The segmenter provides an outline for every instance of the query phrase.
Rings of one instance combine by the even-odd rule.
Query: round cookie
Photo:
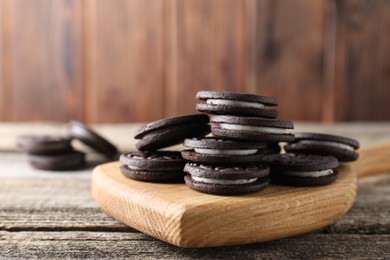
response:
[[[228,115],[251,116],[255,116],[269,118],[276,118],[278,113],[276,110],[266,109],[266,106],[277,106],[277,99],[270,97],[261,96],[252,94],[241,93],[222,91],[223,92],[207,91],[199,91],[196,96],[197,99],[204,100],[206,103],[200,103],[196,105],[196,109],[201,112],[212,114]]]
[[[251,163],[259,162],[263,156],[262,151],[266,146],[266,144],[262,142],[239,142],[232,140],[211,137],[199,138],[185,139],[184,146],[194,149],[192,150],[185,150],[181,152],[184,159],[191,161],[206,163],[221,163],[228,164]]]
[[[294,140],[294,135],[289,132],[289,129],[294,129],[293,122],[284,120],[267,119],[255,117],[224,116],[212,116],[210,120],[211,122],[211,130],[213,135],[219,137],[235,139],[269,142],[289,142]]]
[[[271,180],[275,183],[292,186],[318,186],[330,184],[336,180],[338,176],[337,168],[339,164],[338,160],[334,157],[330,156],[325,156],[306,154],[274,154],[263,157],[263,161],[269,165],[271,170]]]
[[[71,142],[72,138],[68,136],[64,136],[44,135],[40,136],[34,135],[25,135],[19,136],[16,140],[16,145],[19,150],[31,154],[51,154],[62,153],[67,152],[72,150],[71,146]]]
[[[71,136],[79,140],[92,148],[96,151],[103,154],[109,158],[114,158],[118,154],[118,150],[114,145],[104,138],[91,129],[87,126],[77,121],[71,121],[69,124],[69,131]]]
[[[31,165],[35,168],[44,170],[57,171],[71,170],[75,169],[80,168],[85,165],[85,154],[80,152],[74,151],[61,154],[40,155],[32,154],[28,154],[28,160]]]
[[[197,114],[193,115],[188,115],[169,118],[158,120],[150,123],[137,129],[134,137],[137,139],[141,139],[136,145],[137,149],[142,151],[151,150],[155,150],[167,147],[181,143],[185,138],[202,136],[206,135],[210,132],[209,117],[204,114]]]
[[[341,136],[331,135],[327,134],[313,133],[301,132],[303,133],[296,133],[294,142],[290,143],[285,146],[285,151],[293,153],[304,153],[324,155],[330,155],[336,157],[339,161],[346,162],[353,161],[357,160],[358,154],[355,150],[359,148],[359,142],[353,139]]]
[[[129,178],[137,180],[146,181],[162,181],[182,179],[184,175],[183,170],[184,166],[186,162],[181,158],[180,152],[166,151],[157,151],[153,152],[134,152],[122,154],[120,157],[120,162],[123,164],[120,169],[123,175]]]
[[[269,185],[269,167],[264,164],[239,165],[228,167],[230,166],[221,166],[202,164],[190,162],[186,164],[184,171],[188,173],[184,178],[186,185],[192,189],[209,194],[224,195],[234,195],[251,193],[259,191],[265,188]]]

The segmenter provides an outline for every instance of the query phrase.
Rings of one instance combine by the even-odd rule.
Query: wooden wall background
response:
[[[303,0],[165,0],[161,1],[153,0],[37,0],[33,1],[15,0],[0,0],[0,121],[61,120],[76,119],[91,123],[147,121],[170,116],[195,112],[195,93],[202,89],[242,91],[278,97],[280,101],[280,117],[285,119],[322,121],[365,120],[390,120],[390,1],[384,0],[325,0],[321,1]]]

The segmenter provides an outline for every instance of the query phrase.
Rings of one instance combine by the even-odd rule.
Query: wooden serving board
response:
[[[311,188],[279,186],[273,185],[262,191],[250,194],[237,196],[227,196],[209,195],[192,190],[183,183],[165,184],[135,181],[124,177],[119,170],[120,162],[113,162],[98,166],[93,170],[92,187],[93,196],[102,209],[118,220],[140,231],[177,246],[193,248],[243,244],[272,240],[312,231],[330,224],[345,214],[351,207],[356,197],[357,173],[352,165],[344,165],[340,167],[340,176],[332,185]],[[378,148],[386,153],[379,152],[377,148],[367,149],[368,153],[362,152],[361,165],[354,165],[366,169],[358,175],[377,173],[374,168],[365,166],[368,162],[381,171],[390,170],[390,145]]]

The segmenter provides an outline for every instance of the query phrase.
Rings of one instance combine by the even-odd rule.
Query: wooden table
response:
[[[0,258],[112,258],[164,258],[241,259],[264,258],[278,259],[285,258],[365,258],[369,259],[390,258],[390,175],[381,175],[360,180],[357,199],[351,210],[342,218],[332,225],[312,233],[265,243],[219,248],[197,249],[185,249],[176,247],[148,236],[122,224],[105,214],[92,199],[90,188],[90,177],[93,166],[102,162],[102,158],[93,154],[89,155],[89,168],[72,172],[47,172],[33,169],[27,164],[25,155],[15,152],[13,146],[14,140],[17,135],[25,133],[63,133],[66,129],[65,125],[48,123],[20,124],[0,123]],[[296,123],[297,131],[316,131],[347,135],[358,139],[363,146],[390,142],[390,123],[372,124],[346,124],[326,125]],[[103,125],[95,126],[97,131],[111,140],[123,151],[134,150],[133,130],[138,124],[126,125]],[[79,149],[87,149],[80,144],[75,143]]]

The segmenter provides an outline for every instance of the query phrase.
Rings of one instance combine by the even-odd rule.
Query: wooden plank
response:
[[[96,208],[83,208],[79,209],[73,208],[68,209],[62,208],[26,209],[4,209],[0,210],[0,216],[2,220],[0,226],[0,230],[10,231],[14,232],[21,231],[91,231],[114,232],[136,232],[133,228],[121,223],[105,214],[101,209],[94,207]]]
[[[83,119],[83,109],[82,102],[83,96],[81,27],[82,23],[81,1],[58,1],[42,0],[31,2],[26,2],[21,0],[11,1],[6,0],[4,4],[8,7],[6,19],[7,27],[7,55],[6,62],[8,67],[5,73],[9,73],[6,87],[8,91],[5,115],[5,119],[11,121],[34,120],[48,120],[65,121],[71,119]]]
[[[335,115],[336,91],[334,82],[335,78],[335,58],[336,48],[337,26],[337,16],[336,1],[326,1],[326,3],[324,6],[325,17],[324,30],[324,58],[323,65],[324,63],[323,76],[323,86],[321,92],[321,118],[322,122],[330,123],[335,121]]]
[[[0,2],[0,121],[4,120],[4,113],[5,109],[4,104],[4,93],[5,87],[4,89],[3,72],[3,36],[4,32],[3,23],[3,15],[4,9],[3,2]]]
[[[249,80],[245,91],[276,97],[280,100],[279,111],[280,118],[299,120],[321,120],[321,90],[323,83],[323,63],[324,47],[323,40],[325,12],[324,5],[325,1],[315,1],[305,0],[291,1],[285,0],[283,1],[250,1],[248,6],[250,18],[250,23],[256,23],[247,27],[256,35],[254,39],[249,39],[248,54],[249,58],[246,76]]]
[[[168,1],[166,28],[170,31],[166,50],[169,69],[167,73],[166,102],[166,116],[195,113],[195,93],[200,90],[222,90],[243,91],[245,50],[244,44],[245,22],[244,16],[245,2],[231,0],[227,1],[221,0],[209,1],[204,0],[200,1]]]
[[[388,246],[390,235],[339,235],[311,234],[260,244],[254,244],[242,246],[223,247],[203,249],[189,249],[179,248],[149,237],[140,233],[83,232],[8,232],[0,231],[0,257],[13,258],[37,257],[41,259],[54,258],[107,258],[178,259],[240,259],[244,258],[249,259],[255,258],[276,259],[328,258],[373,259],[388,259],[390,255],[390,250]]]
[[[190,114],[195,113],[195,94],[199,88],[210,89],[212,75],[211,71],[213,66],[211,60],[212,53],[211,42],[213,36],[211,22],[212,13],[211,8],[212,2],[207,0],[195,1],[181,1],[174,0],[167,2],[166,17],[166,26],[168,34],[166,46],[166,59],[169,65],[167,73],[165,113],[165,116],[173,116],[183,114]]]
[[[335,69],[335,84],[337,91],[336,116],[336,120],[386,120],[390,118],[390,109],[384,109],[388,107],[390,96],[390,45],[388,44],[390,32],[390,2],[385,0],[381,1],[376,1],[363,0],[359,1],[336,1],[337,5],[337,33]]]
[[[216,1],[212,1],[212,27],[214,37],[212,41],[213,54],[212,67],[213,72],[212,85],[213,87],[229,91],[235,91],[242,92],[245,90],[244,81],[244,63],[247,57],[244,42],[246,32],[245,27],[246,27],[245,12],[246,10],[244,1],[236,1],[232,0],[228,1],[224,0],[220,0]]]
[[[324,232],[339,233],[374,234],[390,234],[390,173],[373,177],[360,179],[358,183],[358,196],[352,208],[345,216],[326,228]]]
[[[147,121],[153,120],[163,117],[163,89],[164,85],[163,76],[163,7],[161,2],[139,0],[133,1],[116,0],[114,1],[86,1],[85,9],[86,23],[86,51],[87,55],[86,82],[87,91],[86,95],[87,117],[87,122],[114,122]]]
[[[7,96],[8,92],[9,84],[7,75],[9,75],[9,57],[10,57],[8,48],[9,44],[9,36],[8,38],[9,30],[9,2],[5,1],[1,1],[0,4],[0,120],[6,120],[6,108],[8,105],[8,100]]]

